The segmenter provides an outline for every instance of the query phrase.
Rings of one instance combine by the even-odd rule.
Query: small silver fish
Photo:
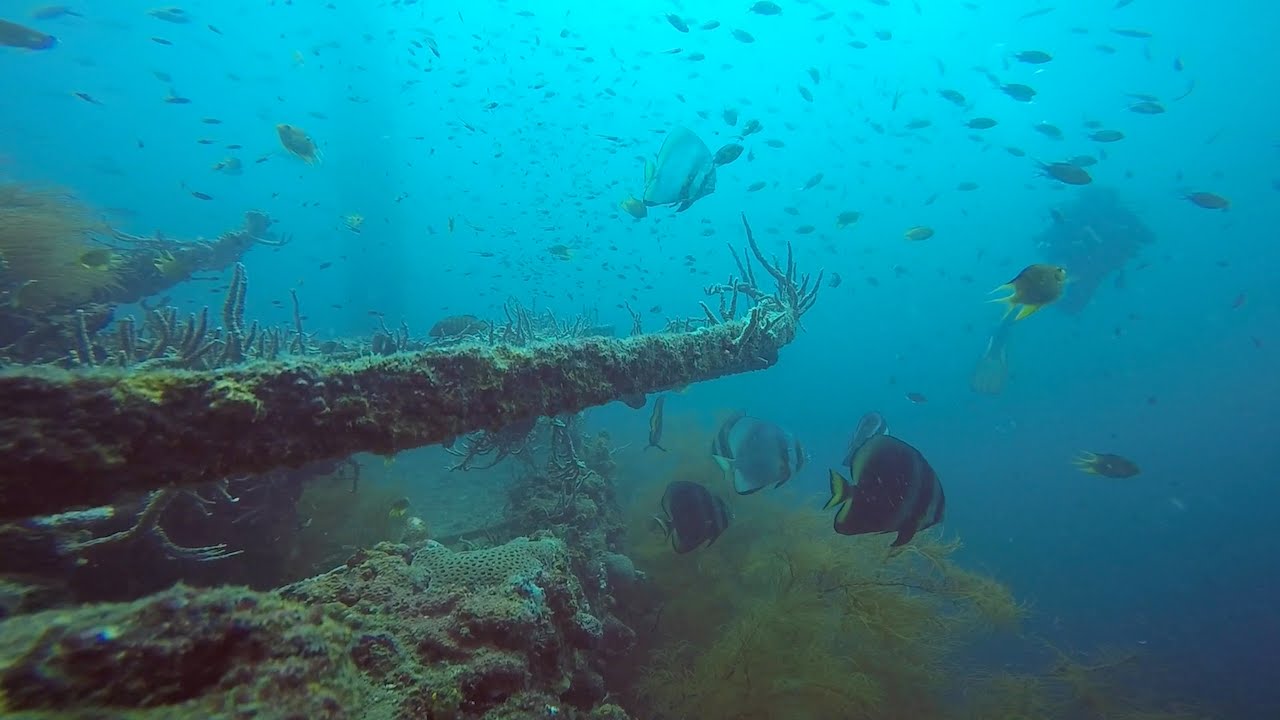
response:
[[[738,412],[728,418],[721,426],[712,442],[711,451],[712,457],[736,492],[743,495],[754,493],[770,485],[781,487],[803,468],[807,459],[802,445],[788,432],[774,423],[746,416],[745,412]]]

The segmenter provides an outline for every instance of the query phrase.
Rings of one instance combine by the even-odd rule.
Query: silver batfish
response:
[[[792,434],[772,422],[746,416],[741,410],[727,418],[712,441],[711,452],[712,457],[736,492],[742,495],[751,494],[769,486],[780,487],[797,474],[805,464],[807,457],[802,445]]]
[[[667,136],[657,156],[656,161],[647,161],[645,169],[645,187],[642,200],[646,206],[665,206],[678,205],[677,212],[685,210],[695,201],[712,193],[716,183],[716,168],[713,155],[704,142],[691,131],[683,127],[676,127]]]

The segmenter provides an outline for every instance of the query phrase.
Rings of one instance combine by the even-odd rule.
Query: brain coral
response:
[[[552,538],[533,540],[517,538],[501,546],[480,550],[457,552],[433,541],[416,553],[413,564],[423,566],[433,588],[444,586],[463,586],[474,589],[505,584],[514,576],[530,576],[540,571],[555,572],[567,566],[567,551],[562,541]]]

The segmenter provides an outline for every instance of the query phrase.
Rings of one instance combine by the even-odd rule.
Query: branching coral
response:
[[[240,551],[229,550],[225,544],[201,547],[183,547],[171,540],[160,523],[165,510],[183,491],[171,489],[153,491],[147,498],[135,522],[130,528],[107,536],[84,540],[67,541],[64,552],[80,555],[104,545],[138,542],[152,542],[158,544],[165,554],[172,558],[200,561],[220,560],[238,555]]]

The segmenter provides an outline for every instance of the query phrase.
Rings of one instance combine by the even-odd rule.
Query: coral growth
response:
[[[166,484],[191,485],[365,451],[384,454],[452,438],[479,429],[495,430],[540,415],[555,416],[608,402],[618,397],[756,369],[759,355],[777,355],[779,339],[760,331],[749,341],[735,340],[746,326],[738,321],[692,332],[645,335],[619,340],[593,338],[523,347],[466,345],[337,363],[305,359],[256,363],[217,371],[181,372],[159,370],[62,373],[30,371],[0,375],[0,402],[22,413],[0,419],[0,459],[8,471],[0,478],[0,519],[58,512],[78,504],[107,503],[120,491],[153,489]],[[132,388],[147,388],[147,394],[125,392]]]
[[[195,717],[334,718],[361,717],[414,718],[626,718],[626,713],[608,703],[593,652],[608,639],[600,621],[590,613],[578,581],[564,570],[570,562],[563,543],[553,539],[519,540],[504,546],[471,553],[454,553],[432,542],[420,549],[386,543],[355,554],[341,568],[268,594],[239,589],[200,591],[182,587],[133,603],[46,612],[0,623],[0,697],[5,711],[145,718]]]
[[[418,560],[422,562],[433,586],[465,589],[498,585],[512,578],[528,578],[552,570],[563,572],[565,568],[557,566],[566,555],[564,543],[549,538],[533,541],[523,538],[517,538],[507,543],[491,548],[456,553],[437,543],[430,542],[419,552]]]
[[[51,717],[75,712],[140,710],[139,717],[172,717],[179,712],[208,717],[249,716],[346,718],[343,708],[359,693],[347,648],[352,631],[323,606],[309,607],[274,596],[236,589],[199,591],[181,586],[130,604],[94,606],[72,611],[49,611],[0,624],[0,690],[6,711],[47,711]]]
[[[814,304],[822,281],[799,273],[789,249],[786,266],[767,262],[746,227],[751,253],[777,285],[770,294],[758,287],[751,262],[734,256],[743,277],[705,291],[728,298],[718,317],[703,303],[705,317],[669,322],[666,333],[638,334],[623,340],[595,336],[579,321],[566,329],[552,319],[552,340],[537,334],[530,314],[511,317],[503,333],[519,329],[520,345],[497,341],[497,327],[488,325],[489,344],[473,342],[400,353],[406,333],[381,335],[395,352],[341,362],[298,360],[247,364],[225,370],[172,374],[160,369],[132,369],[128,372],[0,374],[0,403],[23,410],[22,415],[0,420],[0,461],[7,469],[0,481],[1,519],[13,519],[111,500],[117,492],[149,490],[168,485],[192,485],[366,451],[382,454],[455,439],[478,430],[494,432],[542,417],[558,417],[619,399],[771,366],[798,331],[800,318]],[[164,329],[146,354],[148,360],[176,356],[180,367],[204,367],[213,341],[201,342],[208,318],[191,316],[176,349],[171,342],[178,324],[175,310],[155,324]],[[241,362],[256,328],[243,327],[245,270],[238,265],[224,307],[222,364]],[[76,322],[74,344],[81,365],[94,365],[98,359],[91,328]],[[122,327],[115,359],[125,366],[138,357],[138,335]],[[295,295],[295,328],[290,350],[304,356],[307,344]],[[142,397],[119,391],[130,384],[167,389]],[[742,318],[737,317],[739,295],[754,303]],[[276,360],[275,348],[255,357]]]
[[[548,447],[545,462],[538,466],[531,452],[520,455],[525,462],[509,485],[505,525],[517,532],[532,532],[543,527],[568,547],[570,571],[583,582],[585,596],[599,618],[603,641],[598,649],[607,667],[604,680],[610,688],[625,687],[632,679],[624,670],[626,657],[634,647],[635,632],[615,614],[618,604],[626,601],[640,574],[629,557],[622,554],[625,529],[622,512],[615,498],[614,480],[617,468],[613,457],[616,450],[608,433],[583,434],[581,416],[564,416],[542,423],[531,436],[538,445]]]
[[[594,651],[605,641],[600,621],[590,613],[579,582],[567,570],[569,559],[563,542],[549,538],[533,540],[519,538],[507,544],[483,550],[455,552],[431,541],[414,553],[407,546],[385,544],[349,559],[347,568],[283,589],[282,595],[309,603],[336,601],[347,607],[360,629],[353,651],[359,669],[374,681],[398,688],[397,717],[476,717],[489,712],[494,717],[548,717],[547,707],[589,711],[604,699],[603,683],[592,660]]]
[[[9,183],[0,185],[0,289],[4,294],[6,303],[19,309],[38,313],[54,307],[79,306],[104,297],[119,286],[118,268],[111,249],[93,240],[93,235],[107,229],[91,218],[89,210],[64,192]]]
[[[195,367],[211,347],[205,340],[207,312],[190,317],[185,328],[178,321],[176,308],[148,308],[143,300],[185,280],[200,270],[219,270],[237,261],[249,249],[260,244],[279,246],[289,241],[270,232],[271,220],[265,213],[250,210],[241,229],[221,234],[216,240],[179,241],[159,234],[152,237],[134,236],[91,220],[87,209],[65,194],[13,184],[0,187],[0,363],[54,363],[73,366],[91,366],[107,361],[121,365],[162,358],[171,344],[183,367]],[[131,316],[119,320],[112,337],[97,337],[111,323],[116,305],[137,302],[148,312],[139,328]]]

